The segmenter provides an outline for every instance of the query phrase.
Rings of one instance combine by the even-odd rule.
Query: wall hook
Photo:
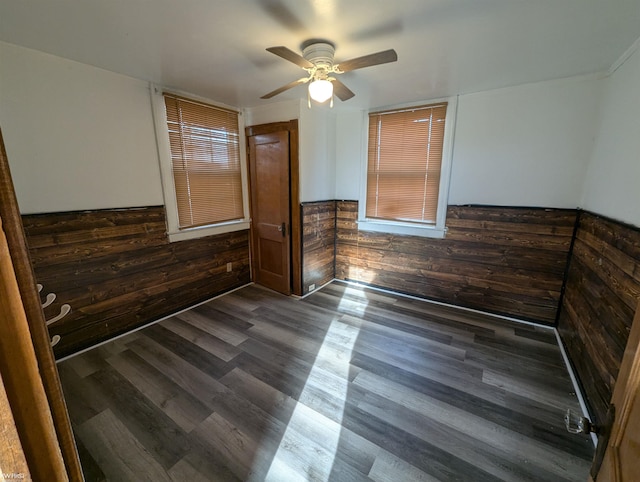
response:
[[[61,306],[60,314],[55,317],[51,319],[46,321],[47,326],[56,322],[60,320],[66,316],[71,310],[71,309],[70,305],[66,304],[65,304]]]
[[[60,309],[60,313],[56,316],[46,321],[46,327],[60,320],[66,316],[71,310],[70,304],[63,304]],[[47,293],[45,300],[42,304],[42,309],[49,307],[56,300],[57,296],[55,293]],[[54,335],[50,341],[52,347],[56,346],[61,340],[61,335]],[[36,286],[39,294],[43,289],[43,285],[38,282]]]
[[[42,308],[45,308],[49,306],[54,302],[56,298],[56,294],[54,293],[50,293],[48,294],[47,294],[45,302],[42,304]]]

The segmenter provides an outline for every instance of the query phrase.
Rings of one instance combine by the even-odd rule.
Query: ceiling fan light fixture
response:
[[[397,61],[397,53],[392,49],[351,59],[334,65],[335,45],[327,40],[319,39],[309,39],[301,44],[302,56],[284,46],[268,47],[267,51],[299,66],[307,73],[307,77],[292,82],[262,96],[261,99],[269,99],[302,83],[310,82],[308,88],[308,102],[310,108],[312,99],[318,103],[323,103],[330,99],[332,106],[334,95],[343,101],[347,101],[355,95],[346,85],[336,78],[328,75],[339,74],[363,68]]]
[[[309,85],[309,94],[311,98],[315,101],[319,103],[324,103],[333,96],[333,85],[331,81],[325,79],[313,80]]]

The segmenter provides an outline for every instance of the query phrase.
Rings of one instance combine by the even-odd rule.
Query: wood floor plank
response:
[[[67,362],[66,366],[71,367],[79,377],[83,378],[92,374],[106,366],[105,363],[104,351],[98,351],[103,347],[97,347],[96,349],[81,354],[72,358]]]
[[[265,381],[276,379],[276,383],[272,385],[295,399],[304,403],[331,418],[336,417],[344,403],[344,387],[360,370],[354,370],[348,363],[339,368],[336,359],[329,364],[323,364],[324,356],[317,358],[314,362],[306,363],[302,360],[257,341],[251,341],[242,345],[245,350],[245,355],[239,363],[239,367]],[[267,364],[258,360],[271,360]]]
[[[562,368],[565,364],[556,347],[534,340],[521,337],[496,335],[492,336],[477,335],[474,340],[476,344],[490,347],[495,350],[509,354],[516,354],[527,353],[528,358],[542,362],[553,366]]]
[[[225,385],[253,402],[288,426],[290,426],[291,414],[298,409],[298,426],[293,428],[313,439],[322,439],[331,441],[340,440],[340,456],[344,457],[352,465],[364,474],[369,471],[380,449],[374,444],[340,426],[344,407],[338,406],[326,413],[322,413],[313,409],[314,404],[309,402],[306,395],[299,402],[285,395],[240,369],[234,369],[221,380]]]
[[[370,480],[367,476],[359,471],[352,465],[346,462],[336,455],[337,446],[328,448],[326,443],[307,437],[294,428],[299,416],[302,420],[303,416],[294,411],[280,444],[264,480],[278,482],[285,480],[326,480],[365,481]]]
[[[202,306],[192,310],[178,314],[176,317],[187,322],[200,329],[211,334],[232,345],[236,346],[246,340],[248,337],[240,331],[234,328],[227,326],[222,322],[212,318],[207,317],[207,315],[195,310],[204,311],[204,306]]]
[[[567,408],[568,401],[567,392],[568,386],[563,390],[554,389],[554,387],[537,381],[527,380],[521,378],[508,375],[486,368],[483,372],[482,381],[486,384],[497,387],[537,402],[543,403],[559,409]]]
[[[331,294],[334,298],[334,309],[337,309],[344,298],[366,303],[367,306],[392,315],[391,320],[397,319],[410,324],[447,335],[484,334],[489,335],[496,332],[514,333],[513,323],[490,315],[469,311],[435,303],[426,303],[422,300],[402,297],[398,297],[391,303],[378,303],[376,299],[370,300],[371,289],[356,287],[342,286],[338,283],[333,283],[323,289],[321,294]],[[425,324],[426,319],[429,323]]]
[[[128,429],[135,437],[154,457],[165,469],[173,465],[188,452],[190,447],[188,438],[178,425],[169,418],[163,411],[159,409],[134,386],[111,367],[102,369],[88,377],[90,383],[89,387],[106,399],[110,410],[121,420],[125,423]]]
[[[185,343],[185,339],[160,324],[156,324],[145,330],[145,335],[159,343],[165,348],[176,354],[177,356],[206,373],[215,378],[222,376],[230,369],[228,363],[221,359],[209,353],[202,348],[192,343]]]
[[[378,375],[381,383],[394,382],[468,412],[473,413],[482,418],[536,440],[537,434],[536,428],[544,423],[528,414],[508,408],[504,402],[498,403],[493,403],[475,395],[395,368],[365,357],[359,356],[352,361],[358,364],[364,369],[360,376],[368,372]],[[552,427],[559,432],[565,431],[562,421],[563,413],[558,411],[557,421]],[[577,438],[575,443],[580,444],[581,440]]]
[[[167,377],[206,405],[210,407],[210,401],[223,387],[213,378],[179,357],[172,352],[161,345],[146,337],[141,337],[133,342],[129,347],[137,354],[153,366],[164,373]]]
[[[238,482],[242,479],[237,478],[227,467],[215,462],[217,455],[211,454],[206,457],[199,454],[194,450],[178,461],[178,463],[169,469],[168,474],[174,482],[183,482],[187,480],[190,482]]]
[[[136,480],[142,482],[171,482],[164,469],[127,428],[110,410],[105,410],[80,426],[75,430],[110,481],[131,481]]]
[[[515,482],[567,482],[565,478],[541,468],[539,463],[531,463],[530,458],[524,458],[520,460],[511,453],[507,453],[488,444],[477,443],[476,436],[468,434],[468,430],[459,431],[444,423],[440,423],[431,417],[426,417],[386,399],[369,395],[357,406],[361,410],[398,428],[417,437],[425,442],[435,445],[440,449],[484,471],[501,480],[509,480]]]
[[[421,470],[441,480],[472,480],[480,482],[501,480],[480,469],[415,436],[404,431],[385,421],[372,416],[368,413],[356,407],[348,406],[342,424],[356,433],[385,448],[398,457]]]
[[[429,418],[448,426],[457,431],[472,433],[475,439],[485,445],[494,447],[511,455],[511,460],[517,461],[521,463],[548,463],[559,466],[572,462],[577,467],[585,468],[583,461],[560,454],[552,447],[548,447],[520,433],[493,421],[488,420],[470,411],[462,409],[432,397],[426,396],[407,387],[393,382],[382,380],[376,375],[366,372],[362,372],[353,383],[367,389],[370,393],[378,395],[419,414],[428,414]]]
[[[369,477],[376,482],[397,482],[403,480],[410,480],[416,482],[438,482],[438,479],[423,472],[409,464],[403,460],[393,455],[386,451],[381,451],[370,470]]]
[[[253,347],[256,340],[262,342],[264,348],[272,347],[284,353],[288,354],[331,372],[344,373],[344,367],[348,365],[352,354],[355,339],[359,337],[359,331],[341,320],[332,320],[331,325],[326,325],[320,336],[322,341],[313,343],[307,338],[295,336],[286,330],[280,330],[271,320],[266,320],[266,327],[258,324],[250,330],[252,338],[241,345],[246,352],[247,347]],[[318,355],[321,348],[322,356]]]
[[[332,298],[321,293],[315,292],[306,302],[322,306],[332,302],[335,306],[336,312],[347,314],[365,319],[376,323],[403,331],[421,336],[426,340],[442,341],[449,342],[451,338],[451,334],[446,334],[430,329],[424,322],[424,318],[420,320],[414,317],[390,316],[389,307],[378,308],[368,305],[364,308],[362,301],[354,300],[332,300]]]
[[[87,384],[67,362],[59,364],[58,368],[61,379],[64,380],[63,390],[71,420],[74,425],[79,425],[108,408],[107,402],[95,392],[87,389]]]
[[[195,435],[195,433],[191,435],[192,450],[186,456],[169,470],[170,474],[176,474],[176,467],[182,462],[190,465],[197,473],[205,476],[207,481],[220,482],[239,482],[243,480],[236,476],[225,462],[221,453],[214,448],[207,441]],[[189,479],[177,477],[177,481],[181,482]]]
[[[206,332],[175,317],[161,321],[161,326],[170,330],[189,341],[191,343],[203,349],[226,362],[230,361],[242,351],[234,346],[225,342],[214,336]]]
[[[230,309],[223,298],[217,298],[216,300],[198,306],[188,312],[189,313],[195,312],[204,314],[208,318],[212,320],[220,320],[224,321],[223,326],[234,329],[241,332],[249,328],[252,324],[251,319],[253,316],[252,309],[244,310],[240,310],[236,307]],[[229,296],[233,297],[235,292]]]
[[[272,385],[268,384],[239,368],[235,368],[219,380],[232,391],[245,398],[252,401],[255,405],[279,420],[286,421],[295,407],[296,400],[289,396],[275,389]]]
[[[223,458],[222,462],[241,480],[249,480],[256,479],[257,474],[263,474],[267,472],[270,464],[270,457],[262,454],[259,441],[248,435],[217,413],[212,413],[199,427],[194,433],[205,443],[214,447]]]
[[[390,341],[396,341],[425,351],[432,355],[438,354],[444,357],[464,360],[465,356],[466,350],[452,346],[453,336],[439,337],[435,340],[433,337],[427,338],[392,327],[380,324],[361,318],[346,314],[340,317],[340,321],[351,324],[355,326],[367,334],[376,335]]]
[[[183,458],[167,472],[173,482],[184,482],[186,479],[190,482],[210,482],[214,479],[202,473],[187,460],[187,458]]]
[[[211,411],[207,406],[168,379],[160,372],[131,351],[129,350],[109,358],[106,361],[132,384],[148,399],[168,416],[185,432],[189,432],[210,415]]]
[[[563,427],[564,407],[579,408],[553,332],[543,328],[335,281],[304,298],[287,297],[253,284],[60,363],[59,370],[76,434],[111,482],[148,480],[197,481],[259,480],[290,481],[495,481],[560,482],[584,480],[594,451],[589,438],[569,435]]]
[[[417,361],[399,360],[391,354],[379,349],[375,350],[370,349],[367,354],[357,352],[353,360],[353,364],[363,369],[373,370],[378,373],[385,373],[388,379],[398,378],[404,380],[413,380],[433,389],[447,391],[453,396],[460,394],[466,394],[495,405],[504,406],[505,394],[504,390],[486,385],[480,380],[476,380],[472,373],[462,372],[455,372],[445,367],[431,365]]]

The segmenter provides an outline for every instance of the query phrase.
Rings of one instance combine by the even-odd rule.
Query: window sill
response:
[[[242,230],[246,230],[250,228],[250,222],[246,220],[241,220],[222,224],[205,226],[190,228],[168,233],[169,242],[174,242],[192,239],[238,231]]]
[[[358,220],[358,228],[363,231],[369,231],[396,234],[416,236],[432,238],[444,238],[446,233],[446,227],[430,226],[425,225],[421,226],[413,224],[367,220]]]

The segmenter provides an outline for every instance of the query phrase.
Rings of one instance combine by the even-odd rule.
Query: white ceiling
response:
[[[336,62],[392,48],[398,52],[398,62],[345,73],[340,79],[357,94],[342,107],[367,108],[416,101],[607,70],[640,36],[640,0],[1,0],[0,5],[0,40],[53,54],[239,107],[250,107],[307,96],[303,85],[268,100],[260,100],[260,96],[305,74],[297,66],[265,51],[266,47],[283,45],[299,53],[300,44],[308,38],[327,38],[336,44]]]

